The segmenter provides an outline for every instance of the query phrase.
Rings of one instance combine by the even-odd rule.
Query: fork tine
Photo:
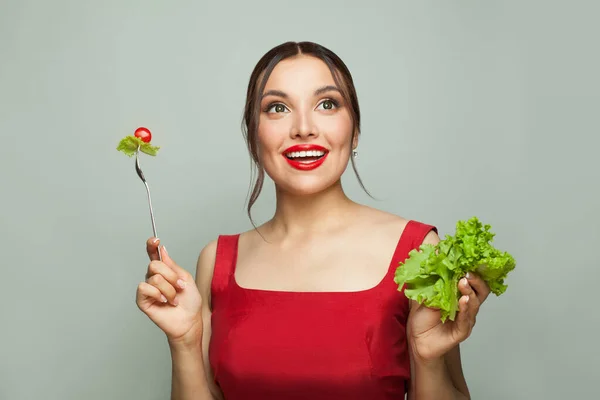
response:
[[[136,161],[135,165],[136,171],[138,175],[144,184],[146,188],[147,193],[147,197],[149,206],[152,225],[153,233],[154,237],[158,237],[156,227],[151,199],[150,190],[143,173],[140,166],[139,159],[139,155],[140,147],[138,144],[138,148],[136,152]],[[158,249],[159,260],[162,261],[162,257],[161,254],[160,249]]]

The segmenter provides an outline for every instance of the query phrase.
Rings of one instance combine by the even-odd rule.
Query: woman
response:
[[[248,207],[248,215],[260,192],[265,172],[276,183],[276,209],[272,220],[241,234],[221,235],[200,252],[195,278],[174,262],[156,237],[146,241],[150,262],[145,282],[139,284],[136,304],[167,335],[172,357],[172,399],[193,399],[401,399],[407,394],[409,399],[469,399],[469,393],[461,368],[459,344],[470,335],[478,309],[489,293],[486,283],[472,275],[460,281],[460,311],[455,321],[441,323],[439,312],[408,300],[393,281],[395,268],[421,243],[438,243],[437,228],[355,203],[345,195],[340,178],[355,154],[360,132],[360,113],[352,78],[344,63],[332,51],[313,43],[282,43],[263,56],[250,77],[244,120],[249,151],[258,168],[258,176]],[[157,261],[160,250],[164,261]]]

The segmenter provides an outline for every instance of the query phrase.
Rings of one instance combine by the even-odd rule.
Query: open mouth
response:
[[[305,171],[310,171],[315,169],[322,165],[325,161],[329,152],[326,148],[315,144],[299,144],[289,148],[282,154],[290,166],[298,170]]]
[[[325,156],[326,152],[319,150],[310,150],[306,151],[294,151],[283,154],[287,159],[302,163],[311,163],[319,160]]]

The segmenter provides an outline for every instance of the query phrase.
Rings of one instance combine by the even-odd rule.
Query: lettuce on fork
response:
[[[118,143],[117,150],[122,152],[130,157],[132,157],[136,152],[139,146],[140,151],[144,153],[152,156],[156,156],[158,151],[161,148],[158,146],[154,146],[141,140],[140,138],[133,136],[126,136]]]
[[[491,292],[498,296],[506,292],[507,286],[504,282],[508,273],[514,269],[516,265],[514,258],[508,253],[499,250],[492,246],[491,242],[495,234],[490,231],[491,226],[483,223],[476,217],[472,217],[468,221],[457,221],[455,236],[448,235],[436,245],[423,244],[417,249],[413,249],[406,260],[400,263],[395,272],[394,282],[399,285],[398,290],[404,289],[406,297],[426,306],[440,310],[442,323],[448,319],[454,320],[458,311],[458,301],[461,296],[458,287],[459,280],[465,276],[467,272],[473,272],[477,274],[489,285]]]

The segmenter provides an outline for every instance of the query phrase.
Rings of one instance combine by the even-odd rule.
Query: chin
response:
[[[338,180],[332,179],[325,179],[316,176],[314,177],[305,177],[288,180],[282,183],[275,179],[274,180],[277,190],[283,193],[295,196],[312,196],[326,191],[332,187],[336,182]]]

